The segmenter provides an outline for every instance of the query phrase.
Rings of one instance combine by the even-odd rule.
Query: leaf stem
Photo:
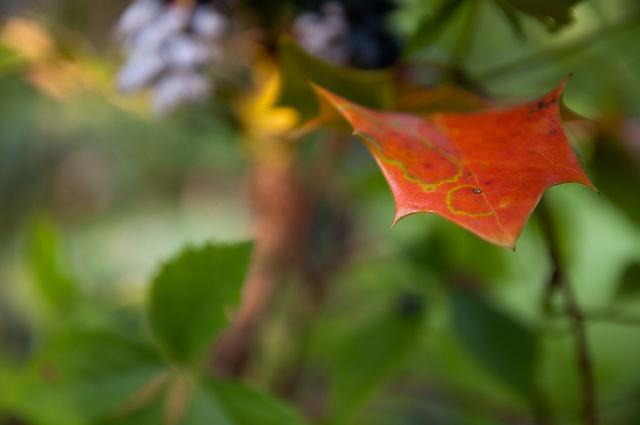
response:
[[[557,290],[561,291],[567,313],[572,321],[572,328],[583,395],[583,417],[585,425],[599,425],[597,401],[597,394],[593,361],[589,345],[585,314],[580,306],[574,291],[566,277],[562,265],[559,241],[551,213],[543,201],[539,208],[542,229],[547,241],[552,268],[552,272],[547,287],[547,293],[545,301],[548,307],[551,297]]]
[[[567,304],[568,311],[573,321],[573,326],[575,346],[577,351],[584,395],[583,408],[583,412],[585,424],[594,425],[598,424],[598,419],[596,389],[593,367],[584,315],[578,303],[571,285],[565,279],[562,285],[563,295]]]
[[[298,183],[295,157],[290,145],[278,141],[260,140],[246,140],[251,157],[251,171],[249,197],[254,211],[254,232],[255,246],[251,263],[243,290],[242,299],[230,326],[217,343],[213,355],[212,369],[226,376],[239,377],[245,375],[250,364],[257,333],[277,291],[284,277],[292,267],[298,248],[298,236],[304,215],[304,196]]]

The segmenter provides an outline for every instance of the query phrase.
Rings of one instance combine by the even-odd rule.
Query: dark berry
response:
[[[300,12],[311,12],[323,16],[329,3],[338,3],[342,8],[347,21],[348,31],[345,38],[349,52],[347,65],[368,69],[384,68],[390,66],[398,59],[400,52],[400,44],[396,37],[387,29],[387,22],[389,15],[396,7],[396,2],[389,0],[300,0]]]

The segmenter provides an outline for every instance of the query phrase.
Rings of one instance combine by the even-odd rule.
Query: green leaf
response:
[[[628,140],[628,147],[618,134],[610,134],[602,133],[596,142],[592,168],[594,172],[594,183],[605,197],[612,202],[637,224],[640,224],[640,198],[638,194],[640,190],[640,158],[634,155],[632,144],[637,142]]]
[[[496,3],[499,9],[502,13],[509,24],[511,28],[514,33],[519,39],[524,40],[525,38],[525,33],[521,18],[517,11],[513,6],[508,3],[508,0],[496,0]]]
[[[24,364],[19,365],[14,362],[3,362],[0,357],[0,424],[5,425],[3,414],[9,414],[9,417],[21,418],[24,423],[43,425],[81,425],[85,423],[73,407],[73,403],[68,394],[58,391],[51,382],[43,382],[43,374],[47,374],[51,369],[44,368],[37,361],[29,361]],[[8,420],[9,424],[14,423]]]
[[[315,95],[308,82],[312,82],[341,96],[362,105],[380,109],[389,108],[393,100],[393,75],[387,71],[366,71],[358,69],[334,65],[315,57],[307,52],[290,39],[285,37],[280,42],[280,63],[282,78],[282,86],[278,104],[284,106],[289,106],[297,109],[304,119],[312,117],[318,112],[319,106]]]
[[[184,374],[178,373],[169,377],[153,401],[141,407],[135,405],[122,414],[116,415],[104,423],[104,425],[155,425],[159,424],[182,425],[235,425],[226,412],[224,407],[206,388],[198,386],[195,380]],[[179,380],[187,384],[176,392],[172,392],[172,388]],[[171,400],[172,395],[179,398]]]
[[[67,392],[81,415],[91,421],[108,417],[128,402],[135,393],[161,375],[166,367],[153,347],[111,332],[79,332],[64,336],[54,342],[49,356],[45,356],[43,367],[51,372],[55,385],[51,385],[51,391]]]
[[[204,388],[198,388],[190,401],[190,405],[186,413],[184,418],[179,425],[206,425],[210,424],[223,425],[234,425],[234,423],[225,410],[225,406],[222,405],[211,392]]]
[[[35,287],[40,297],[54,312],[68,314],[77,296],[77,289],[76,284],[69,273],[69,266],[65,263],[60,246],[59,235],[53,223],[42,217],[33,220],[30,228],[27,246],[27,253],[30,269],[33,274]]]
[[[164,400],[162,397],[158,397],[148,404],[138,409],[132,411],[125,415],[118,415],[110,417],[98,423],[100,425],[158,425],[164,423],[165,409]]]
[[[402,363],[419,336],[422,328],[423,309],[421,295],[408,293],[402,296],[397,304],[346,338],[338,354],[333,372],[334,380],[334,409],[338,417],[345,418],[353,414]]]
[[[543,22],[550,30],[554,31],[572,22],[572,8],[583,0],[502,0],[507,4],[521,12],[527,14],[536,18]]]
[[[640,262],[635,262],[629,263],[625,268],[617,287],[615,295],[617,299],[621,301],[640,296]]]
[[[435,223],[432,229],[424,233],[405,247],[402,252],[403,258],[408,259],[415,268],[424,272],[435,273],[437,277],[436,282],[445,284],[458,277],[461,270],[483,281],[492,281],[505,276],[508,272],[510,267],[509,260],[510,253],[496,246],[490,246],[457,226],[445,222]]]
[[[191,363],[198,360],[217,334],[227,323],[226,314],[228,307],[234,305],[238,302],[251,251],[251,243],[242,243],[233,245],[210,245],[195,249],[188,249],[164,265],[152,283],[149,306],[149,315],[153,333],[167,354],[174,360],[181,363]]]
[[[187,372],[174,369],[160,376],[156,381],[151,383],[137,393],[115,413],[99,424],[102,425],[155,425],[159,424],[178,425],[234,425],[227,416],[223,406],[206,391],[197,385],[197,380]]]
[[[408,55],[414,54],[437,38],[442,32],[447,25],[460,9],[462,5],[468,0],[444,0],[435,11],[434,13],[426,16],[420,23],[417,29],[413,35],[408,41],[405,50]]]
[[[305,423],[296,412],[276,399],[268,395],[234,382],[217,380],[206,384],[205,388],[208,394],[222,406],[232,425],[301,425]]]
[[[169,423],[176,425],[303,425],[304,421],[293,411],[277,400],[265,394],[255,391],[235,382],[214,380],[198,383],[193,379],[189,379],[189,386],[184,389],[187,393],[184,402],[185,411],[182,415],[171,417],[171,404],[169,400],[170,386],[164,388],[161,395],[155,398],[153,402],[138,409],[133,409],[126,414],[106,420],[105,425],[157,425],[163,423]]]
[[[454,290],[451,294],[451,300],[455,330],[460,341],[470,354],[491,373],[502,382],[531,400],[536,395],[535,376],[538,353],[535,337],[531,330],[497,309],[480,297],[461,290]]]
[[[454,85],[449,85],[445,84],[432,87],[425,87],[409,84],[401,87],[397,96],[394,109],[400,112],[407,112],[423,116],[426,116],[444,112],[472,112],[488,107],[488,102],[479,96],[471,92]]]

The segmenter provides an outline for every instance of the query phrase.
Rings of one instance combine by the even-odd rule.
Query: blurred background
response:
[[[137,393],[135,412],[146,407],[139,390],[153,378],[157,357],[120,350],[105,335],[154,348],[147,311],[149,287],[163,264],[187,246],[255,239],[254,260],[242,300],[253,299],[255,307],[241,307],[232,324],[202,358],[198,380],[224,376],[279,400],[310,424],[583,424],[585,370],[575,349],[576,321],[553,286],[553,275],[560,272],[573,289],[585,323],[596,388],[596,409],[603,425],[640,424],[640,134],[640,8],[636,0],[534,1],[520,0],[290,1],[199,2],[46,0],[3,0],[0,6],[0,425],[157,424],[288,424],[286,419],[235,416],[224,420],[202,414],[183,417],[165,406],[164,415],[132,418],[110,414]],[[544,215],[534,214],[513,252],[491,245],[434,215],[417,214],[389,229],[395,208],[389,187],[366,149],[355,139],[329,130],[314,131],[296,143],[278,138],[306,115],[304,92],[296,92],[304,103],[278,102],[270,79],[281,75],[280,87],[290,88],[281,39],[286,33],[302,47],[305,66],[330,66],[346,79],[390,69],[394,80],[435,90],[437,100],[426,102],[426,110],[468,110],[485,101],[506,104],[540,97],[572,73],[565,95],[565,105],[587,120],[568,120],[565,128],[579,159],[601,194],[575,184],[552,188],[545,196]],[[194,18],[169,35],[186,37],[182,47],[160,52],[161,66],[145,53],[158,48],[140,32],[154,24],[142,11],[131,13],[132,5],[156,7],[155,20],[182,7],[203,14],[201,31]],[[544,229],[555,228],[554,252],[551,256]],[[210,273],[210,279],[225,279],[225,268]],[[262,404],[249,402],[243,408],[263,412]],[[242,403],[227,393],[221,405]]]

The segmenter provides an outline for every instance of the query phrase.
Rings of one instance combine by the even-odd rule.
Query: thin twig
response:
[[[584,319],[588,322],[597,322],[623,326],[640,327],[640,317],[610,309],[600,310],[583,310]],[[571,315],[569,311],[561,311],[556,314],[561,317],[566,317]]]
[[[584,395],[583,415],[584,413],[585,424],[594,425],[598,424],[598,418],[596,392],[596,387],[593,368],[593,362],[590,353],[588,338],[584,315],[580,308],[571,285],[563,279],[562,290],[568,311],[573,320],[573,326],[576,350],[577,351]]]
[[[542,227],[546,238],[553,270],[549,281],[546,302],[549,303],[551,296],[556,290],[560,290],[564,300],[567,313],[572,320],[572,326],[583,393],[583,416],[585,425],[598,425],[599,421],[598,417],[597,396],[593,362],[590,350],[585,320],[585,315],[579,304],[572,287],[564,275],[560,253],[558,238],[551,214],[543,202],[539,208]]]

